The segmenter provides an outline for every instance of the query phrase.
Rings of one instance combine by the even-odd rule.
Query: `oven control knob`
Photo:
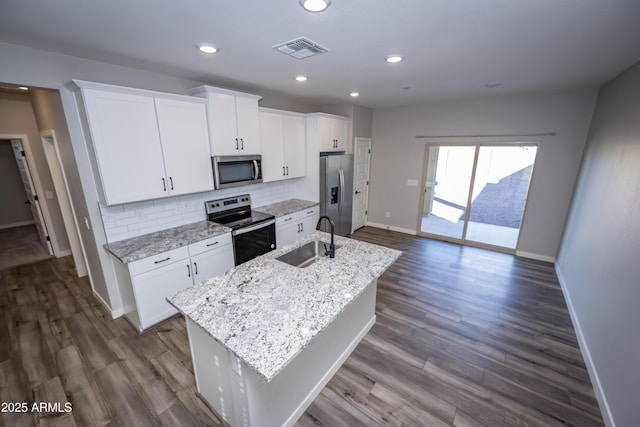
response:
[[[273,249],[275,248],[275,244],[271,244],[270,246],[272,250]]]

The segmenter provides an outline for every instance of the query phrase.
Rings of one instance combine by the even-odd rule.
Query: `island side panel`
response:
[[[235,425],[257,427],[292,426],[314,400],[374,324],[377,280],[374,280],[327,328],[316,336],[272,381],[268,383],[247,366],[241,363],[241,370],[234,369],[231,375],[231,383],[239,385],[234,402],[237,420],[242,416],[242,422]],[[238,407],[244,403],[245,407]]]
[[[230,383],[230,374],[231,370],[229,354],[228,350],[217,342],[190,319],[185,317],[197,388],[199,393],[218,414],[223,419],[232,426],[241,424],[235,422],[233,402],[233,394]]]

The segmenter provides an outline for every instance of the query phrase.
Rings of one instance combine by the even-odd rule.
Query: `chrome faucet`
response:
[[[321,216],[318,221],[316,226],[316,230],[320,230],[320,226],[323,219],[327,219],[329,221],[331,230],[331,238],[329,247],[328,251],[325,243],[325,256],[327,255],[331,258],[335,258],[335,254],[334,233],[334,225],[335,227],[333,220],[328,216]]]

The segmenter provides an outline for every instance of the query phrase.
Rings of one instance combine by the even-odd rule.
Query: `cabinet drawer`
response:
[[[295,211],[295,213],[279,217],[276,220],[276,226],[282,226],[290,224],[295,222],[299,217],[299,213]]]
[[[187,259],[189,256],[188,246],[183,246],[163,253],[145,258],[128,264],[129,271],[132,277],[133,276],[168,265],[181,260]]]
[[[317,215],[319,215],[319,204],[315,206],[311,207],[299,212],[299,218],[302,219],[308,216]]]
[[[226,245],[231,244],[231,233],[229,232],[190,244],[188,247],[190,257],[201,253],[207,251]]]

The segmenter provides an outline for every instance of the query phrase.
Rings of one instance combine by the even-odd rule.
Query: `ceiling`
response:
[[[373,108],[416,104],[436,100],[504,93],[547,90],[602,84],[640,60],[640,0],[335,0],[325,12],[313,14],[302,9],[297,0],[108,0],[2,0],[1,41],[138,68],[256,93],[269,91],[320,103],[351,102]],[[296,59],[274,50],[273,46],[299,37],[305,37],[327,48],[330,52],[303,59]],[[200,54],[195,45],[203,42],[213,43],[220,51],[213,55]],[[399,64],[387,64],[384,59],[391,54],[401,54],[405,59]],[[308,81],[300,83],[293,79],[298,74],[308,75]],[[497,88],[484,87],[488,82],[502,82]],[[348,96],[353,90],[361,93],[357,100]]]

